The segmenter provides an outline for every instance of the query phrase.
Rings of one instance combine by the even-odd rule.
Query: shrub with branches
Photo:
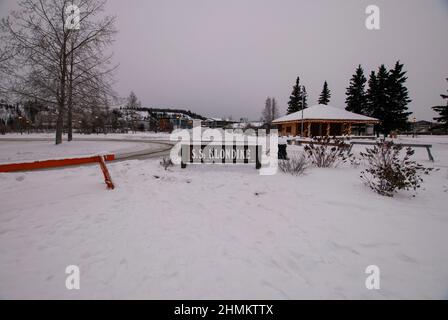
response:
[[[339,165],[351,159],[352,155],[350,152],[350,147],[343,140],[335,138],[325,137],[320,137],[318,138],[314,138],[311,143],[304,148],[306,154],[310,162],[314,165],[321,168],[337,167]]]
[[[302,175],[308,167],[308,162],[306,157],[303,153],[299,155],[294,155],[289,158],[291,159],[285,160],[280,160],[278,166],[279,164],[279,168],[283,173],[287,173],[296,176]]]
[[[174,166],[174,165],[171,159],[167,157],[163,157],[160,163],[161,166],[164,167],[165,170],[168,170],[168,168]]]
[[[368,168],[361,173],[361,177],[370,188],[381,195],[391,197],[400,190],[416,190],[420,188],[423,181],[420,174],[428,174],[434,169],[425,167],[410,159],[416,153],[411,147],[406,148],[404,156],[402,156],[403,146],[392,142],[383,141],[378,143],[372,148],[367,148],[365,152],[359,153],[363,159],[367,160]]]

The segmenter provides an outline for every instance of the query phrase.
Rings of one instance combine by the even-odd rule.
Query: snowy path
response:
[[[4,163],[23,162],[51,159],[58,159],[72,157],[87,156],[112,153],[116,155],[116,160],[147,158],[166,154],[171,147],[171,143],[146,140],[113,140],[101,139],[95,140],[91,139],[85,140],[78,139],[77,141],[67,142],[57,146],[51,141],[46,141],[46,139],[38,139],[34,138],[29,140],[22,139],[19,141],[0,139],[0,164]]]
[[[109,168],[118,189],[106,192],[98,167],[85,167],[46,172],[0,174],[0,298],[70,298],[229,299],[367,298],[448,298],[448,215],[446,209],[448,185],[448,171],[442,170],[428,177],[424,189],[414,198],[405,192],[392,199],[373,194],[358,178],[359,168],[311,169],[306,176],[297,178],[281,174],[269,177],[258,176],[253,167],[190,166],[185,170],[176,167],[166,172],[153,160],[112,163]],[[365,289],[365,267],[377,264],[382,272],[381,290],[374,292]],[[65,290],[65,267],[73,263],[81,268],[81,291]]]
[[[117,134],[95,134],[87,135],[74,133],[74,140],[81,140],[85,141],[92,140],[101,140],[99,139],[108,140],[133,140],[137,141],[142,140],[149,140],[170,141],[170,134],[161,132],[162,133],[144,132],[136,132],[138,133]],[[24,134],[10,133],[5,135],[0,135],[0,141],[9,141],[13,140],[17,141],[26,140],[43,140],[54,141],[55,135],[54,133],[40,133]],[[64,141],[68,138],[64,135]]]

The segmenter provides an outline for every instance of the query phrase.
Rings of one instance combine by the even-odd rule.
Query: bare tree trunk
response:
[[[69,142],[73,140],[73,124],[72,107],[70,99],[69,101],[68,108],[67,121],[68,139]]]
[[[61,63],[60,68],[61,68],[60,91],[60,97],[58,107],[58,116],[56,124],[56,133],[55,144],[57,145],[62,144],[63,138],[62,140],[63,134],[63,120],[65,108],[66,92],[66,83],[67,67],[66,44],[66,39],[64,39],[61,55]]]
[[[73,47],[73,41],[71,45],[70,64],[69,82],[68,93],[68,116],[67,120],[68,140],[69,142],[73,140],[73,76],[74,68]]]
[[[63,128],[63,117],[64,103],[62,102],[60,102],[58,108],[58,115],[56,125],[56,131],[55,144],[57,145],[62,144]]]

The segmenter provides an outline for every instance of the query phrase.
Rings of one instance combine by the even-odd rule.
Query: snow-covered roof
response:
[[[343,109],[338,108],[328,105],[316,105],[306,108],[303,112],[303,120],[338,120],[361,121],[380,121],[374,118],[350,112]],[[300,111],[280,118],[273,121],[275,123],[279,123],[293,121],[298,121],[302,120],[302,111]]]
[[[221,118],[208,118],[204,121],[207,122],[214,122],[225,121]]]
[[[249,126],[257,128],[257,127],[261,127],[265,124],[263,122],[259,122],[253,121],[251,122],[238,122],[231,125],[232,128],[235,129],[243,129]]]

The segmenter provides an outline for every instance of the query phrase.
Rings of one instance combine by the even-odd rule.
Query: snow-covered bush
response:
[[[314,138],[311,143],[304,148],[306,154],[310,162],[314,165],[321,168],[337,167],[339,165],[349,160],[353,156],[350,153],[350,147],[343,140],[334,138],[332,139],[329,137],[325,137],[321,138]]]
[[[361,173],[361,177],[370,188],[381,195],[392,197],[399,190],[416,190],[420,188],[423,180],[419,174],[428,174],[434,169],[425,167],[410,159],[415,151],[411,148],[406,148],[404,156],[402,154],[403,146],[389,142],[379,142],[372,148],[367,148],[365,152],[360,153],[361,157],[366,160],[369,168]]]
[[[168,168],[173,166],[174,165],[171,159],[166,157],[162,158],[162,159],[160,163],[161,166],[164,167],[165,170],[168,170]]]
[[[290,175],[298,176],[303,174],[307,168],[308,166],[308,162],[306,157],[303,153],[299,155],[293,155],[287,160],[279,160],[279,168],[282,172],[292,174]]]

